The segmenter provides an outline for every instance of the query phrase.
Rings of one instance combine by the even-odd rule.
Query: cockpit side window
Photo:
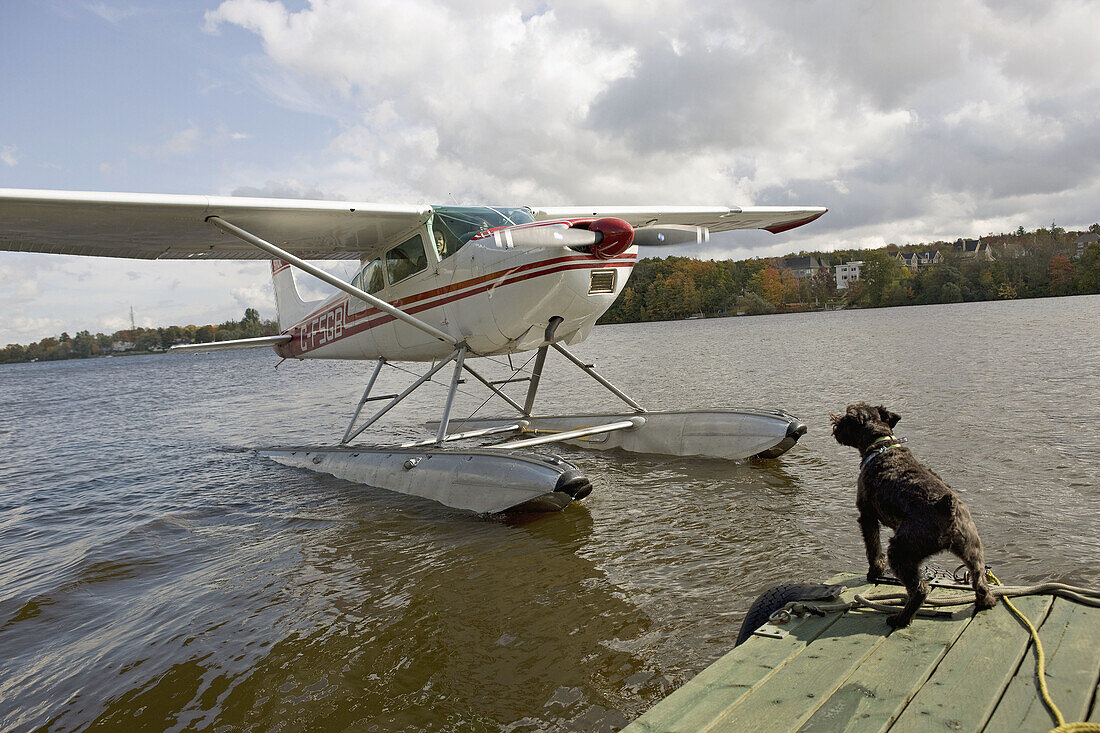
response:
[[[433,242],[440,261],[454,254],[465,244],[469,237],[461,238],[456,234],[444,217],[438,215],[433,218],[432,225]]]
[[[385,285],[382,262],[381,259],[375,259],[362,267],[362,268],[352,281],[352,285],[370,294],[374,294],[383,289]]]
[[[427,268],[427,255],[420,235],[416,234],[401,244],[388,251],[385,256],[385,267],[387,279],[391,285]]]

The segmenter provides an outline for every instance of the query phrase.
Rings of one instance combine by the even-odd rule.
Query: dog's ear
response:
[[[842,445],[855,446],[855,436],[854,434],[855,422],[850,416],[846,415],[839,416],[835,415],[830,415],[833,425],[833,434],[836,441]]]
[[[886,407],[879,405],[877,409],[881,420],[889,425],[890,428],[895,427],[900,420],[900,416],[897,414],[890,411]]]

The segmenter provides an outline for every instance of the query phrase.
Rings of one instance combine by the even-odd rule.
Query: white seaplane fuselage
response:
[[[456,252],[443,258],[433,243],[429,224],[418,233],[426,260],[421,270],[391,283],[387,271],[383,287],[370,293],[466,343],[473,357],[533,350],[544,343],[546,326],[554,316],[563,319],[557,329],[558,338],[570,346],[586,339],[598,318],[612,305],[624,286],[637,259],[637,245],[606,259],[595,254],[566,247],[525,249],[509,247],[489,231],[471,239]],[[342,292],[320,302],[307,304],[308,314],[280,327],[293,339],[274,348],[285,358],[370,359],[429,361],[446,358],[455,347]],[[287,309],[283,301],[293,296],[279,280],[290,276],[290,265],[276,260],[272,266],[281,317]],[[529,226],[561,226],[561,221],[537,223]],[[362,262],[361,274],[372,262]],[[358,279],[366,287],[366,278]]]

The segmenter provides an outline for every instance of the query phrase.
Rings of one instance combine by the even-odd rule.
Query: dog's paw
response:
[[[868,571],[866,578],[867,582],[872,583],[876,583],[886,576],[886,571],[885,566],[879,567],[872,566]]]
[[[996,606],[998,602],[998,598],[989,593],[984,596],[977,596],[975,602],[975,607],[976,611],[987,610]]]
[[[891,628],[896,629],[905,627],[909,625],[910,619],[906,617],[904,613],[899,612],[891,615],[886,618],[886,622]]]

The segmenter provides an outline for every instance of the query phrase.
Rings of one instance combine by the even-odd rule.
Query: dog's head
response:
[[[863,401],[848,406],[844,415],[831,415],[834,437],[838,443],[856,448],[861,450],[878,438],[892,434],[892,428],[900,421],[900,416],[888,410],[883,406],[873,406]]]

